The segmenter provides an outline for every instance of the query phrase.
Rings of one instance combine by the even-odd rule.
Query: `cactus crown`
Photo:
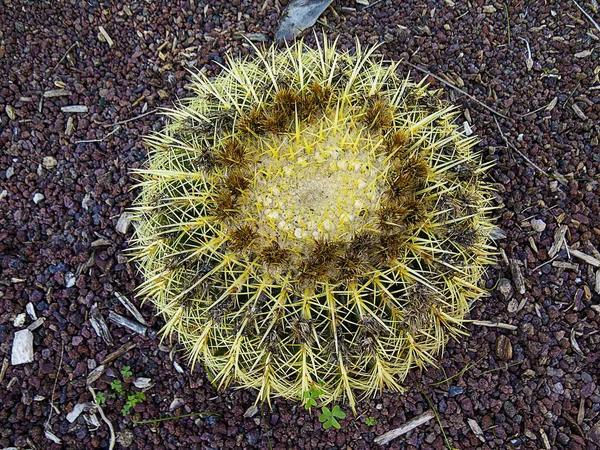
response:
[[[422,82],[417,84],[397,75],[397,63],[385,63],[359,47],[353,55],[338,50],[324,39],[315,51],[300,43],[283,50],[258,51],[255,60],[231,61],[220,76],[211,80],[198,73],[191,84],[194,96],[166,114],[172,119],[163,131],[146,139],[150,147],[148,167],[139,171],[141,190],[135,210],[137,224],[132,250],[145,279],[139,294],[153,303],[166,322],[163,332],[169,337],[175,330],[192,363],[202,361],[217,387],[233,384],[258,389],[258,400],[269,400],[273,394],[295,399],[318,383],[324,404],[344,396],[354,409],[356,390],[371,394],[384,387],[398,390],[409,369],[433,363],[449,337],[457,337],[471,302],[484,293],[477,285],[493,250],[487,243],[489,232],[490,189],[480,180],[487,167],[473,148],[477,140],[462,135],[453,123],[455,112]]]

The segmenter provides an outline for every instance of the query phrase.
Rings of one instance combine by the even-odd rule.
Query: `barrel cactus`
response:
[[[138,294],[153,304],[166,323],[162,331],[166,337],[175,332],[191,363],[201,362],[217,387],[235,386],[258,390],[257,400],[267,400],[276,395],[296,400],[318,385],[324,404],[344,397],[353,409],[357,393],[368,395],[383,389],[398,390],[410,369],[434,363],[448,339],[463,335],[463,322],[472,302],[484,293],[479,282],[494,250],[488,243],[490,229],[491,190],[482,179],[487,167],[474,147],[477,139],[463,135],[453,122],[457,110],[440,99],[440,93],[397,73],[398,64],[374,57],[374,48],[343,52],[324,39],[315,50],[300,42],[283,50],[257,50],[254,59],[231,60],[216,79],[197,74],[190,85],[193,95],[168,112],[169,123],[162,131],[148,138],[149,162],[138,174],[141,189],[134,211],[136,230],[130,246],[144,279]]]

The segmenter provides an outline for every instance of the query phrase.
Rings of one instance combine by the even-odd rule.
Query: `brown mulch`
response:
[[[489,175],[498,192],[497,224],[507,236],[497,242],[503,253],[486,275],[490,296],[474,304],[471,319],[501,323],[500,327],[468,324],[469,337],[449,344],[437,368],[410,374],[404,394],[385,393],[358,404],[359,418],[348,414],[340,431],[323,430],[316,413],[277,399],[250,418],[242,415],[254,402],[254,392],[231,389],[218,394],[200,367],[191,372],[182,355],[156,335],[163,324],[148,305],[141,307],[132,292],[139,282],[134,266],[124,257],[128,236],[116,230],[117,221],[136,195],[129,171],[145,163],[142,136],[164,125],[164,118],[148,113],[186,96],[187,68],[216,74],[227,53],[237,56],[250,54],[244,34],[261,33],[271,42],[285,1],[254,2],[250,0],[97,2],[0,0],[0,365],[0,448],[69,449],[109,448],[110,430],[98,413],[84,412],[71,423],[74,406],[92,401],[85,379],[107,356],[129,341],[136,346],[112,361],[92,385],[96,392],[110,392],[109,383],[120,379],[128,390],[139,376],[152,380],[144,401],[122,416],[123,397],[109,398],[102,408],[117,433],[117,448],[141,449],[162,448],[374,448],[374,438],[433,407],[439,416],[389,444],[394,449],[442,449],[448,444],[460,449],[592,449],[600,443],[600,392],[598,385],[600,346],[600,298],[596,289],[599,268],[570,253],[571,248],[600,260],[600,208],[598,190],[600,159],[600,29],[571,1],[535,2],[371,0],[368,7],[351,0],[335,0],[314,29],[339,38],[340,46],[352,48],[357,37],[364,44],[382,43],[381,52],[386,58],[407,61],[403,68],[418,80],[425,70],[461,88],[469,97],[429,76],[429,81],[465,112],[457,120],[468,120],[486,160],[497,162]],[[32,313],[45,321],[33,331],[35,354],[33,363],[11,366],[9,357],[15,332],[33,323]],[[132,319],[114,293],[122,293],[137,305],[149,324],[143,336],[109,320],[109,310]],[[91,317],[104,318],[112,339],[102,339],[92,327]],[[567,227],[554,260],[549,253],[561,225]],[[600,17],[592,1],[577,2],[598,24]],[[214,413],[151,423],[136,422],[199,412]],[[61,107],[82,105],[87,112],[65,112]],[[514,290],[507,298],[494,288],[499,284]],[[131,367],[131,377],[120,374],[124,366]],[[515,284],[522,273],[524,294]],[[371,416],[378,422],[370,427],[364,421]]]

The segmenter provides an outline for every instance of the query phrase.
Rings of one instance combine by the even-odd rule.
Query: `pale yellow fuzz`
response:
[[[240,221],[255,224],[259,234],[268,240],[275,240],[282,246],[287,246],[300,255],[307,255],[315,240],[334,240],[349,241],[355,234],[374,229],[377,218],[374,214],[385,189],[385,173],[387,168],[383,156],[378,155],[378,142],[365,135],[364,126],[348,120],[341,124],[339,119],[324,117],[316,124],[301,124],[302,129],[278,136],[251,139],[247,146],[256,149],[258,162],[253,166],[254,182],[242,199]]]

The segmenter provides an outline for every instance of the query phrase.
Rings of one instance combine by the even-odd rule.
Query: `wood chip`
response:
[[[595,267],[600,267],[600,260],[592,256],[586,254],[578,250],[572,249],[569,250],[569,251],[571,255],[586,262],[587,263]]]
[[[121,356],[125,353],[136,347],[136,344],[133,342],[128,342],[120,347],[120,348],[110,354],[105,358],[101,361],[101,365],[105,365],[110,363],[115,360]]]
[[[70,91],[63,89],[56,89],[52,90],[46,91],[42,94],[44,98],[52,98],[64,96],[70,96],[72,93]]]
[[[474,420],[470,418],[467,421],[469,426],[475,435],[481,442],[485,442],[485,438],[482,430],[478,423]]]
[[[547,255],[551,258],[557,255],[562,248],[564,241],[565,235],[568,230],[568,226],[562,225],[554,232],[554,240],[552,245]]]
[[[86,385],[89,386],[94,383],[97,379],[99,379],[104,372],[106,367],[105,365],[100,365],[90,372],[86,380]]]
[[[27,329],[24,329],[16,332],[13,339],[11,357],[11,365],[16,366],[14,365],[27,364],[33,362],[34,358],[33,339],[33,335],[31,331]]]
[[[7,357],[6,356],[3,360],[2,367],[0,370],[0,383],[2,382],[4,378],[9,365],[9,361]]]
[[[145,320],[141,314],[135,306],[123,295],[116,291],[115,290],[115,295],[121,303],[137,321],[146,326],[147,324]]]
[[[387,432],[375,438],[373,441],[379,445],[384,445],[388,443],[394,439],[405,434],[414,429],[426,423],[435,417],[433,410],[429,410],[416,417],[410,420],[402,426],[396,429]]]
[[[27,327],[28,330],[33,331],[41,326],[46,320],[46,318],[45,317],[41,317],[39,318],[38,318]]]
[[[67,122],[65,130],[65,135],[67,136],[71,136],[74,126],[74,120],[72,116],[69,116],[67,120]]]
[[[130,212],[124,211],[120,216],[117,222],[115,229],[118,232],[122,234],[126,234],[128,231],[131,222],[131,218],[132,216]]]
[[[480,326],[484,326],[488,327],[505,329],[509,330],[514,331],[518,329],[518,327],[513,325],[508,324],[499,322],[484,321],[474,320],[472,323],[475,325]]]
[[[551,450],[551,446],[548,438],[543,428],[540,428],[539,431],[542,441],[546,450]]]
[[[600,294],[600,271],[599,269],[596,273],[595,278],[595,287],[594,289],[596,293]]]
[[[532,250],[537,254],[539,251],[535,242],[534,238],[531,235],[529,238],[529,243]]]
[[[526,291],[523,277],[520,268],[518,264],[518,260],[514,259],[509,259],[509,265],[511,272],[512,277],[515,285],[519,294],[523,295]]]
[[[582,424],[585,417],[585,399],[581,396],[578,411],[577,419],[577,423],[580,425]]]
[[[587,120],[587,117],[576,103],[575,102],[572,106],[572,108],[576,115],[582,120]]]
[[[96,303],[91,307],[90,318],[90,323],[98,336],[102,338],[106,344],[112,346],[113,344],[113,340],[111,334],[105,321],[97,307]]]
[[[135,387],[142,390],[146,390],[150,388],[155,385],[152,382],[151,378],[143,377],[137,377],[133,383]]]
[[[127,328],[141,335],[146,335],[147,327],[139,323],[140,322],[133,321],[118,314],[113,311],[109,311],[109,320],[116,324]]]
[[[578,271],[579,269],[579,264],[561,261],[554,261],[551,266],[555,267],[570,270]],[[573,250],[571,250],[572,254]]]
[[[512,359],[512,344],[508,338],[504,335],[500,335],[497,339],[495,346],[495,353],[498,358],[505,361]]]
[[[49,428],[46,428],[45,431],[45,437],[57,444],[61,444],[62,443],[61,439],[56,436]]]
[[[101,34],[104,38],[107,43],[108,43],[109,47],[113,47],[114,46],[114,42],[111,38],[107,31],[105,30],[103,26],[100,26],[98,27]]]
[[[91,247],[99,247],[108,246],[112,245],[112,241],[111,241],[107,239],[102,238],[95,240],[91,243]]]
[[[5,111],[11,121],[16,119],[16,113],[14,108],[10,105],[6,105],[5,107]]]
[[[61,107],[61,111],[63,112],[70,113],[87,113],[88,111],[88,107],[84,105],[68,105],[70,106],[65,106]]]
[[[573,349],[577,354],[584,358],[586,358],[585,354],[582,351],[580,347],[575,338],[576,336],[576,332],[574,328],[571,330],[570,337],[570,342]]]
[[[593,49],[588,49],[590,50],[585,50],[574,54],[574,57],[577,58],[584,58],[589,56],[593,53]]]
[[[243,416],[243,417],[247,418],[251,418],[255,416],[258,412],[259,410],[257,406],[256,405],[252,405],[246,410]]]
[[[556,97],[543,109],[547,112],[549,112],[553,110],[557,103],[558,99],[558,97]]]

